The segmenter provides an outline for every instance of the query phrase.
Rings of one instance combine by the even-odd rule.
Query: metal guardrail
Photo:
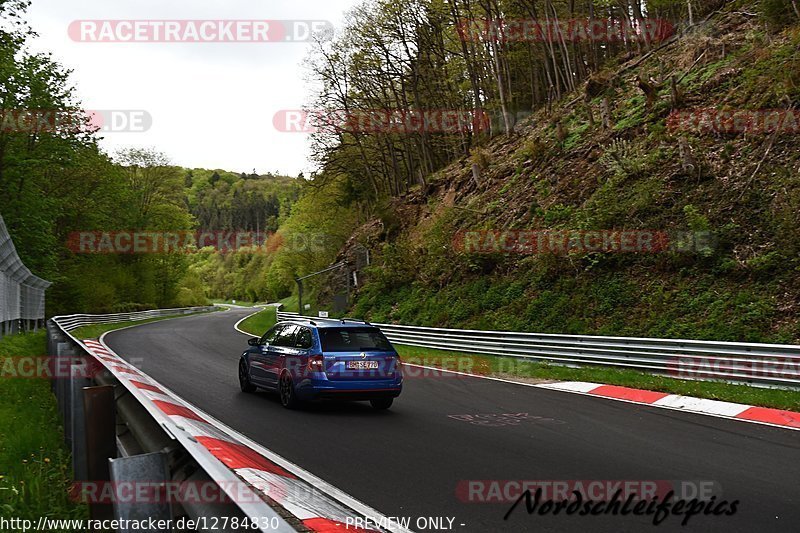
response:
[[[164,309],[160,309],[137,312],[110,314],[79,314],[55,317],[53,318],[64,331],[71,331],[82,326],[117,323],[129,321],[141,321],[156,318],[170,316],[190,314],[214,310],[215,306],[203,306],[199,307],[195,307]]]
[[[684,379],[713,380],[773,387],[800,388],[800,345],[786,345],[693,340],[571,335],[455,329],[373,323],[381,329],[390,341],[404,345],[474,354],[500,356],[570,365],[596,365],[632,369]],[[298,317],[297,313],[278,312],[278,319],[282,320]]]
[[[48,321],[48,353],[62,360],[55,365],[63,370],[53,380],[53,388],[64,424],[66,441],[71,451],[75,481],[93,483],[106,481],[116,484],[141,481],[180,484],[192,483],[211,484],[226,492],[239,481],[231,471],[216,460],[182,428],[150,406],[140,390],[116,376],[105,367],[104,371],[88,370],[94,364],[101,364],[83,343],[69,332],[82,326],[146,320],[152,318],[196,313],[215,309],[211,306],[169,309],[107,315],[82,315],[59,316]],[[260,531],[297,531],[276,509],[253,493],[243,498],[239,487],[237,497],[225,502],[204,503],[200,501],[174,502],[167,498],[155,503],[135,503],[127,505],[90,505],[92,518],[117,519],[140,519],[152,516],[161,519],[185,517],[214,524],[217,531],[239,531],[248,517],[264,517],[268,526],[259,526]],[[98,411],[108,411],[111,403],[110,416],[98,416]],[[234,527],[233,517],[239,518],[240,527]]]
[[[173,529],[147,529],[152,532],[177,530],[254,531],[279,533],[344,530],[347,522],[371,517],[389,523],[387,517],[230,428],[183,399],[104,345],[103,338],[80,340],[72,332],[84,326],[180,315],[212,310],[213,306],[102,315],[75,315],[55,317],[48,322],[48,351],[56,357],[53,383],[73,461],[76,485],[96,494],[98,484],[109,483],[115,499],[112,505],[89,501],[92,519],[137,520],[172,520]],[[376,532],[409,533],[406,528],[388,525],[369,529]],[[131,498],[130,494],[154,486],[156,497]],[[134,529],[118,529],[122,533],[132,533]],[[186,519],[193,520],[195,525],[186,525]]]
[[[0,217],[0,336],[15,333],[21,330],[34,330],[42,325],[45,314],[45,291],[51,283],[32,274],[19,257],[1,215]]]

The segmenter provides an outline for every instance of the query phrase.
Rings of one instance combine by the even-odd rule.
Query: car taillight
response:
[[[307,365],[308,370],[314,372],[324,372],[324,357],[321,355],[313,355],[309,357]]]

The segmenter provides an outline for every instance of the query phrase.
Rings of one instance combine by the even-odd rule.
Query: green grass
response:
[[[97,339],[105,333],[111,331],[135,325],[145,324],[162,320],[178,318],[186,316],[193,316],[197,314],[202,314],[216,311],[203,311],[205,312],[195,313],[192,315],[183,315],[179,314],[136,321],[128,321],[110,324],[101,324],[84,326],[69,332],[77,339]]]
[[[64,444],[64,439],[55,399],[50,388],[50,382],[44,379],[22,379],[9,378],[0,380],[0,516],[36,520],[41,516],[64,519],[89,517],[86,506],[73,503],[66,494],[71,482],[70,455]],[[46,354],[46,334],[43,330],[36,333],[11,336],[0,339],[0,360],[10,357],[31,356],[42,356]]]
[[[330,312],[330,316],[333,317],[337,314],[332,312],[329,305],[324,305],[320,308],[320,303],[317,298],[316,291],[311,288],[306,288],[304,291],[303,304],[311,306],[303,313],[307,316],[317,316],[318,310],[326,310]],[[295,293],[292,295],[277,301],[283,305],[280,311],[287,312],[299,312],[299,306],[298,295]]]
[[[279,301],[283,306],[282,311],[289,312],[298,312],[299,305],[297,293],[292,295]],[[306,302],[304,303],[310,303],[307,299],[309,297],[306,297]]]
[[[395,345],[404,362],[461,371],[483,375],[565,381],[584,381],[615,385],[709,399],[796,411],[800,411],[800,392],[778,389],[769,389],[716,382],[683,380],[624,369],[597,367],[574,368],[504,357],[477,355],[403,345]]]
[[[800,344],[800,321],[779,311],[775,291],[795,277],[789,275],[743,281],[735,276],[716,275],[714,271],[723,260],[689,257],[685,254],[663,254],[659,257],[630,258],[615,254],[599,254],[592,258],[585,258],[571,271],[565,259],[544,255],[521,260],[516,271],[460,279],[440,287],[433,287],[416,280],[385,279],[375,276],[361,288],[354,306],[347,315],[378,322],[437,327],[585,335],[600,335],[792,344]],[[470,258],[465,268],[484,268],[488,262],[504,260],[485,254]],[[789,269],[788,260],[780,268]],[[428,266],[420,261],[420,271]]]
[[[227,304],[240,306],[245,307],[250,307],[254,306],[258,304],[258,302],[254,302],[238,300],[235,301],[231,300],[213,299],[210,301],[214,304]]]
[[[277,312],[275,307],[271,306],[249,317],[240,324],[239,328],[249,333],[260,336],[264,334],[267,330],[275,324],[277,320]]]

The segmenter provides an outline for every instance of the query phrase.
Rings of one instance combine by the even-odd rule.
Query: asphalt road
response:
[[[237,380],[237,361],[248,340],[231,326],[250,310],[234,310],[158,322],[110,333],[105,339],[115,351],[188,401],[256,441],[389,516],[412,517],[411,530],[434,530],[416,519],[420,517],[454,517],[453,530],[467,532],[502,531],[800,531],[800,432],[475,378],[462,377],[406,379],[404,392],[389,412],[376,412],[366,403],[317,404],[300,411],[286,411],[271,393],[241,394]],[[511,503],[466,503],[469,492],[456,490],[472,480],[657,480],[714,482],[718,502],[739,500],[735,516],[695,515],[683,529],[680,516],[669,516],[656,528],[652,516],[579,516],[527,514],[523,502],[504,520]],[[486,484],[483,491],[475,490],[472,497],[497,496],[496,485]]]

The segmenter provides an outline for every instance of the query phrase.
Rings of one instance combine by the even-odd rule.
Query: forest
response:
[[[108,155],[99,146],[99,133],[82,111],[70,81],[70,70],[45,53],[31,53],[29,43],[36,36],[25,20],[26,0],[4,1],[0,3],[0,15],[5,23],[0,31],[0,91],[3,96],[4,121],[0,134],[0,210],[22,259],[31,270],[54,283],[48,294],[48,313],[120,311],[207,303],[217,289],[205,287],[199,273],[213,278],[210,265],[212,252],[193,254],[76,254],[68,245],[71,233],[83,231],[157,231],[170,232],[196,230],[273,232],[288,218],[301,190],[297,178],[220,170],[188,169],[173,165],[168,156],[153,149],[132,148]],[[47,110],[51,116],[73,116],[67,127],[46,118],[35,121],[9,120],[11,110]]]
[[[210,299],[275,301],[292,297],[296,278],[325,268],[352,253],[354,245],[368,250],[373,259],[349,305],[360,315],[419,323],[587,331],[668,333],[671,325],[650,319],[656,307],[686,319],[683,335],[736,337],[743,331],[724,327],[751,296],[760,322],[747,336],[793,337],[795,324],[783,320],[795,305],[795,292],[785,290],[794,277],[797,193],[790,138],[728,134],[714,136],[674,131],[675,114],[717,106],[791,110],[800,103],[797,6],[795,1],[653,0],[370,0],[356,4],[332,40],[314,43],[303,66],[315,91],[306,106],[318,126],[311,136],[311,175],[294,177],[217,169],[180,168],[155,149],[131,149],[108,155],[99,146],[99,134],[90,128],[1,129],[0,138],[0,209],[24,260],[34,272],[52,282],[47,313],[121,310],[204,303]],[[464,254],[452,247],[454,234],[479,228],[607,230],[619,228],[716,232],[719,247],[693,255],[637,257],[590,253],[564,258]],[[0,2],[3,17],[0,88],[6,109],[52,109],[75,114],[81,110],[66,67],[28,48],[33,35],[25,20],[26,0]],[[94,231],[248,231],[271,236],[262,248],[221,253],[213,248],[166,254],[77,254],[67,246],[71,233]],[[316,308],[330,298],[331,277],[309,280],[307,291]],[[699,289],[715,315],[708,317],[687,294]],[[743,279],[765,284],[755,297],[737,290]],[[638,300],[631,292],[646,282],[661,296]],[[654,265],[671,275],[648,279],[641,271]],[[630,306],[640,310],[640,322],[622,320]],[[758,188],[753,185],[767,175],[775,177]],[[444,126],[442,116],[459,118]]]

